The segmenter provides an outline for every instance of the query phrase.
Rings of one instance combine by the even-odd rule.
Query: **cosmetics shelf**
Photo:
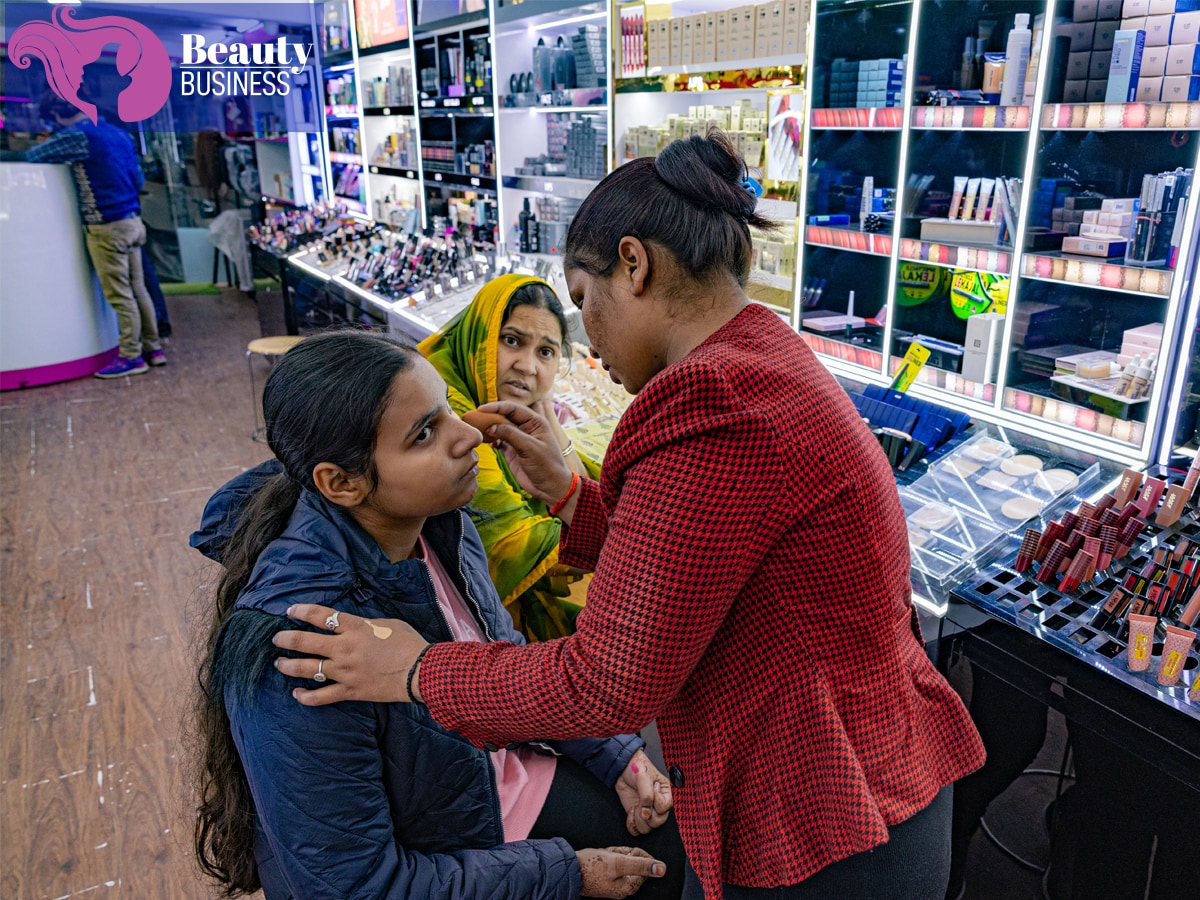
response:
[[[585,198],[597,184],[598,180],[549,176],[503,175],[502,180],[503,187],[536,193],[545,193],[568,198],[581,200]]]
[[[847,227],[808,225],[805,231],[806,244],[877,256],[891,257],[893,241],[891,234],[865,232]]]
[[[1094,131],[1136,129],[1141,130],[1185,130],[1200,129],[1200,102],[1160,103],[1051,103],[1044,106],[1041,113],[1041,129],[1056,131]]]
[[[927,262],[933,264],[993,274],[1010,274],[1012,258],[1011,250],[992,247],[983,247],[948,244],[910,239],[901,239],[899,254],[901,259],[917,262]]]
[[[1109,400],[1122,405],[1132,405],[1149,402],[1149,396],[1134,398],[1125,397],[1116,392],[1120,378],[1114,376],[1107,379],[1089,379],[1074,375],[1052,375],[1049,380],[1053,383],[1063,385],[1070,389],[1084,392],[1094,397]]]
[[[490,94],[471,94],[456,97],[420,98],[417,105],[420,116],[439,115],[493,115],[492,98]]]
[[[1161,297],[1168,297],[1171,293],[1174,271],[1169,269],[1126,266],[1116,262],[1065,256],[1056,254],[1026,254],[1022,261],[1022,272],[1027,277],[1050,282],[1060,282],[1112,291]]]
[[[370,164],[369,169],[370,173],[389,177],[400,178],[413,181],[419,180],[419,176],[416,170],[395,168],[387,166],[374,164]]]
[[[650,78],[671,75],[710,76],[710,80],[718,80],[722,73],[737,72],[747,73],[766,69],[798,67],[805,65],[806,57],[802,52],[798,54],[769,57],[741,59],[721,60],[684,65],[648,67],[645,76]],[[617,84],[624,84],[632,79],[619,79]]]
[[[487,176],[440,172],[424,169],[424,177],[425,183],[449,185],[494,193],[497,187],[496,178]]]
[[[992,131],[1003,130],[1027,131],[1030,125],[1031,109],[1025,106],[1004,107],[994,106],[980,106],[972,107],[952,106],[914,107],[911,116],[911,126],[915,129],[934,129]]]
[[[384,107],[365,107],[363,110],[363,115],[369,117],[406,116],[410,117],[415,115],[415,107],[411,106]]]
[[[1013,547],[1005,558],[982,570],[981,575],[954,591],[955,598],[970,604],[1085,663],[1150,698],[1196,720],[1200,720],[1200,699],[1188,699],[1189,688],[1200,680],[1200,650],[1194,641],[1176,662],[1182,674],[1176,684],[1163,686],[1158,679],[1164,641],[1164,622],[1174,623],[1191,593],[1175,600],[1155,618],[1160,619],[1151,638],[1149,666],[1142,672],[1129,670],[1129,637],[1122,616],[1105,616],[1102,609],[1108,597],[1132,574],[1135,580],[1157,553],[1174,550],[1182,539],[1194,544],[1200,536],[1200,524],[1192,507],[1176,524],[1165,528],[1149,520],[1140,540],[1130,553],[1074,590],[1063,592],[1034,578],[1039,565],[1035,562],[1025,574],[1013,570]]]
[[[926,366],[917,376],[916,383],[937,392],[947,394],[954,398],[962,398],[962,403],[973,403],[977,408],[991,405],[996,392],[996,385],[992,383],[982,383],[965,378],[957,372]],[[902,359],[893,356],[888,362],[893,377],[902,365]],[[953,402],[946,405],[954,406]]]
[[[883,367],[883,355],[879,350],[859,344],[850,343],[807,331],[801,330],[800,337],[813,351],[827,357],[849,363],[862,370],[862,374],[872,373],[879,374]]]
[[[811,127],[823,129],[843,129],[869,131],[900,131],[903,127],[903,109],[895,107],[861,107],[857,108],[821,108],[812,110]]]
[[[1064,440],[1070,432],[1098,437],[1098,445],[1110,449],[1118,458],[1128,454],[1131,448],[1141,447],[1146,434],[1146,423],[1108,414],[1093,406],[1083,406],[1054,395],[1042,384],[1030,383],[1004,389],[1002,401],[1004,409],[1030,421],[1052,424],[1064,433]]]
[[[504,96],[498,112],[511,113],[522,111],[594,111],[607,114],[608,91],[606,87],[557,90],[541,93],[510,93]]]

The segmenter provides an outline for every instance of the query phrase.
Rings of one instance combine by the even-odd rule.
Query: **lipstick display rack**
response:
[[[1156,557],[1167,557],[1181,545],[1188,547],[1184,561],[1195,558],[1200,547],[1200,511],[1191,504],[1175,524],[1162,527],[1149,518],[1132,550],[1087,581],[1064,593],[1059,577],[1046,584],[1035,578],[1039,565],[1035,563],[1023,574],[1016,570],[1013,556],[982,569],[980,577],[953,591],[953,598],[969,604],[1065,652],[1167,706],[1200,721],[1200,702],[1193,688],[1200,684],[1200,653],[1194,640],[1180,663],[1182,673],[1175,685],[1165,686],[1158,682],[1167,623],[1175,627],[1181,610],[1195,590],[1194,584],[1168,603],[1157,616],[1148,668],[1140,672],[1130,671],[1127,616],[1104,616],[1104,606],[1114,591],[1139,581]]]

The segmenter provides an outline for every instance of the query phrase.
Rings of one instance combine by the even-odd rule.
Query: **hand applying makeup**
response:
[[[564,459],[554,430],[548,420],[529,408],[505,400],[481,405],[478,411],[503,415],[510,423],[493,425],[483,437],[488,441],[499,440],[507,463],[522,488],[551,507],[566,496],[572,485],[572,471]],[[578,494],[577,490],[556,514],[565,524],[570,524]]]
[[[388,619],[365,619],[343,611],[339,613],[337,629],[334,634],[292,630],[278,632],[273,639],[274,646],[308,655],[308,658],[278,658],[275,664],[278,670],[289,677],[312,679],[320,663],[322,672],[332,683],[315,690],[297,688],[291,693],[299,702],[308,706],[319,706],[346,700],[377,702],[421,702],[416,675],[412,680],[415,697],[409,698],[406,687],[408,673],[427,642],[405,622]],[[334,610],[320,605],[297,604],[286,611],[290,618],[323,628]]]

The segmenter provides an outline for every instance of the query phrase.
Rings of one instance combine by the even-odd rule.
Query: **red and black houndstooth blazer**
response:
[[[572,525],[563,532],[560,561],[595,571],[575,636],[526,648],[470,644],[439,644],[425,656],[419,686],[434,717],[477,743],[617,734],[657,720],[688,857],[710,897],[719,897],[721,881],[758,888],[796,884],[828,864],[886,842],[889,827],[920,811],[942,787],[982,765],[984,749],[962,703],[925,655],[910,596],[906,524],[888,463],[846,395],[794,331],[764,307],[752,304],[693,352],[652,379],[626,411],[611,441],[599,483],[585,482]]]

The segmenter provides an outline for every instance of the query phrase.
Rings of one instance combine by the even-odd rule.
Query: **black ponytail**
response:
[[[584,200],[567,233],[564,264],[600,278],[609,275],[617,262],[620,239],[627,235],[669,250],[679,266],[699,280],[720,273],[729,273],[743,288],[748,280],[752,255],[751,227],[771,231],[779,226],[756,212],[757,196],[743,185],[748,174],[745,164],[725,134],[712,127],[706,135],[670,142],[655,158],[641,158],[628,162],[606,177]]]

